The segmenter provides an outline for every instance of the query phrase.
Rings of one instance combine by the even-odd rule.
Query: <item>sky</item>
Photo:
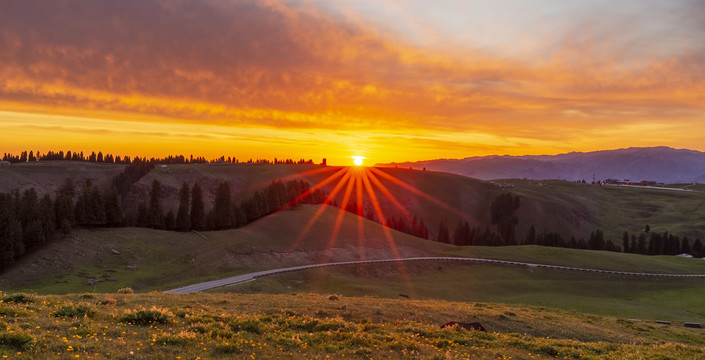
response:
[[[350,165],[354,156],[364,156],[366,164],[491,155],[552,154],[647,146],[664,146],[705,150],[705,1],[599,0],[546,1],[290,0],[2,0],[0,10],[0,152],[99,151],[116,155],[233,157],[242,160],[263,158],[328,159],[329,164]]]

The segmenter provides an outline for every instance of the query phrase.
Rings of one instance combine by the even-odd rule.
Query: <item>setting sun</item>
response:
[[[363,160],[364,158],[360,156],[353,156],[353,162],[355,166],[361,166],[363,164]]]

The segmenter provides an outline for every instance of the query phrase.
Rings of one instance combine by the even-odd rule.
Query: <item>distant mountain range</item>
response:
[[[648,147],[588,152],[574,152],[556,155],[520,156],[495,156],[473,157],[462,159],[443,159],[413,162],[378,164],[378,166],[409,167],[457,174],[484,180],[501,179],[560,179],[592,182],[594,174],[596,180],[612,179],[638,181],[644,180],[665,183],[705,182],[705,152],[683,149],[675,149],[668,147]]]

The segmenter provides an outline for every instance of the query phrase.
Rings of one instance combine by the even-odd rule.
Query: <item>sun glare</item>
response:
[[[358,156],[353,156],[353,162],[355,166],[362,166],[364,157]]]

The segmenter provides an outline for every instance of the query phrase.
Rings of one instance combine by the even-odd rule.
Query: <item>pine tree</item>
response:
[[[528,232],[527,237],[525,243],[527,245],[532,245],[536,244],[537,238],[537,236],[535,228],[533,224],[532,224]]]
[[[73,199],[75,195],[75,188],[73,182],[70,178],[67,178],[63,186],[57,191],[54,202],[54,210],[57,229],[62,228],[64,220],[68,221],[70,225],[75,220],[74,211],[74,206]]]
[[[196,182],[192,188],[191,195],[191,210],[190,212],[191,228],[195,230],[203,230],[205,225],[205,215],[203,199],[202,191],[200,186]]]
[[[104,226],[106,223],[106,218],[105,203],[102,195],[100,190],[96,186],[90,190],[87,205],[87,221],[89,226]]]
[[[171,231],[175,230],[176,226],[176,218],[173,211],[169,210],[164,219],[164,221],[165,229]]]
[[[624,253],[628,253],[631,252],[629,241],[629,235],[627,231],[626,230],[623,234],[623,251]]]
[[[158,180],[154,179],[152,182],[150,193],[150,199],[148,212],[149,220],[149,227],[157,229],[164,229],[164,213],[162,209],[161,202],[162,192],[161,188],[161,184]]]
[[[680,248],[681,253],[691,254],[691,249],[689,241],[690,240],[686,237],[685,236],[682,240],[681,245],[681,250]]]
[[[633,253],[638,253],[638,247],[636,237],[633,233],[631,236],[630,252]]]
[[[42,227],[42,231],[44,236],[44,241],[47,242],[53,237],[56,227],[56,223],[54,209],[54,205],[49,195],[45,194],[40,201],[39,207],[40,211],[40,215],[39,219],[41,223]]]
[[[691,248],[692,255],[699,258],[703,257],[705,254],[703,254],[703,245],[700,239],[701,238],[696,238]]]
[[[69,234],[70,234],[72,229],[69,220],[64,218],[62,221],[60,229],[61,232],[64,236],[65,237]]]
[[[439,224],[438,236],[437,241],[443,243],[450,243],[450,238],[449,231],[447,227],[443,221]]]
[[[648,246],[646,240],[645,234],[641,233],[638,240],[637,251],[638,254],[642,254],[644,255],[648,254]]]
[[[123,221],[123,217],[122,210],[120,204],[120,200],[119,195],[116,188],[112,187],[111,189],[107,191],[103,197],[104,199],[105,211],[104,209],[106,221],[105,222],[107,226],[112,227],[116,227],[121,225]]]
[[[230,187],[228,182],[224,182],[219,185],[216,193],[216,197],[214,206],[211,212],[212,213],[213,225],[214,228],[220,230],[228,228],[232,226],[231,203]]]
[[[190,189],[187,183],[183,183],[182,187],[179,194],[179,206],[177,211],[175,231],[186,232],[190,231],[190,227],[191,227],[189,215],[190,200],[191,194]]]
[[[14,262],[15,256],[15,243],[17,242],[15,234],[15,224],[19,222],[16,220],[14,208],[15,208],[13,198],[8,194],[0,193],[0,270],[4,269]]]
[[[149,217],[147,204],[145,202],[141,202],[138,206],[138,208],[136,224],[138,227],[148,227],[149,225],[150,219]]]

